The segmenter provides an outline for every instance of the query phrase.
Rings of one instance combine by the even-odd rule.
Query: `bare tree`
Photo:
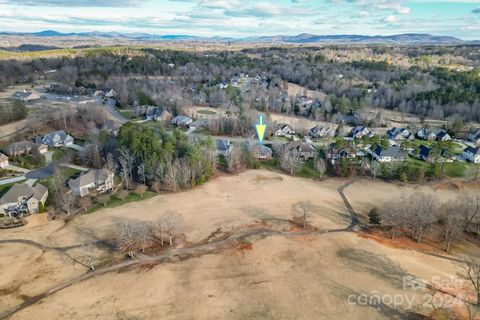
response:
[[[129,189],[132,181],[132,173],[133,167],[134,157],[131,153],[127,148],[120,148],[119,152],[120,154],[120,159],[119,159],[121,167],[122,175],[124,179],[126,186],[127,189]]]
[[[293,205],[293,210],[294,218],[298,219],[303,229],[304,228],[305,229],[309,219],[310,219],[311,212],[313,208],[313,206],[310,201],[301,201]]]
[[[169,237],[169,245],[173,245],[173,238],[177,236],[182,233],[184,226],[184,221],[183,216],[179,213],[175,211],[169,210],[164,213],[161,217],[160,223],[163,229],[162,235],[164,234]]]
[[[326,162],[324,158],[318,157],[319,158],[315,159],[314,165],[316,170],[320,173],[320,176],[322,179],[327,169]]]
[[[77,205],[81,208],[86,212],[92,205],[92,201],[90,197],[89,196],[85,196],[77,199]]]
[[[456,202],[457,207],[460,212],[464,217],[464,221],[465,223],[464,227],[464,231],[468,231],[470,226],[480,215],[480,194],[466,193],[462,193]]]
[[[380,213],[382,217],[383,224],[391,228],[391,239],[394,239],[398,231],[405,226],[408,220],[409,215],[408,210],[404,205],[406,202],[404,198],[399,199],[401,200],[394,201],[387,203],[380,209]]]
[[[139,186],[138,184],[134,191],[136,195],[137,194],[140,195],[141,198],[143,198],[144,193],[147,192],[148,188],[147,186],[143,184],[139,184]]]
[[[108,153],[105,159],[104,160],[105,165],[104,165],[106,169],[110,171],[115,173],[118,167],[117,161],[115,160],[113,155],[111,154],[113,153]]]
[[[96,203],[101,204],[102,204],[105,208],[110,199],[110,196],[106,194],[101,195],[97,196],[94,200]]]
[[[158,181],[153,181],[151,184],[151,188],[154,192],[159,193],[161,189],[161,183]]]
[[[138,181],[143,184],[145,184],[147,180],[146,177],[146,172],[145,165],[142,163],[140,163],[137,168]]]
[[[227,164],[227,169],[229,172],[233,172],[235,170],[240,166],[242,157],[242,152],[241,147],[237,145],[233,145],[229,153],[225,155],[225,157]]]
[[[93,251],[94,247],[94,242],[92,241],[88,241],[84,246],[85,253],[87,256],[87,264],[89,267],[91,271],[93,271],[95,270],[94,263],[94,255]]]
[[[471,282],[474,288],[477,295],[477,299],[476,303],[477,307],[480,307],[480,259],[479,257],[475,257],[469,256],[470,257],[465,257],[463,260],[463,264],[464,274],[467,280]]]
[[[462,234],[465,223],[463,217],[456,209],[456,204],[447,204],[442,207],[442,219],[444,231],[444,240],[446,245],[445,249],[448,253],[450,249],[451,242],[456,239]]]
[[[123,203],[128,196],[129,194],[129,192],[130,191],[126,190],[123,189],[119,191],[116,193],[116,197],[117,195],[122,201]]]
[[[139,240],[138,233],[134,225],[130,223],[126,222],[119,225],[118,236],[119,246],[120,250],[126,253],[130,258],[134,258],[135,253],[138,249],[139,244]]]
[[[56,206],[62,209],[68,216],[70,213],[71,207],[75,201],[75,197],[73,193],[69,189],[65,187],[65,178],[59,169],[55,169],[52,181],[53,188],[55,193],[54,199]]]
[[[138,235],[142,251],[143,252],[145,252],[146,247],[148,244],[152,239],[153,232],[153,228],[151,224],[148,222],[142,222],[138,227]]]

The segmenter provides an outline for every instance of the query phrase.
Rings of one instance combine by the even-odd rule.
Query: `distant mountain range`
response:
[[[223,37],[205,37],[186,35],[160,35],[144,33],[93,32],[71,33],[63,33],[52,30],[47,30],[39,32],[31,33],[7,32],[0,32],[0,35],[14,35],[25,36],[48,37],[87,37],[110,38],[122,38],[127,40],[140,41],[199,41],[222,42],[252,42],[275,43],[291,43],[298,44],[321,43],[364,44],[388,43],[395,44],[452,44],[475,43],[480,43],[479,41],[465,41],[456,37],[444,36],[438,36],[427,34],[415,34],[415,33],[384,36],[346,35],[317,35],[304,33],[294,36],[282,35],[239,38]]]

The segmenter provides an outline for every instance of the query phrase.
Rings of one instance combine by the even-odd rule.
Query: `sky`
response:
[[[0,31],[31,32],[46,30],[53,30],[64,32],[109,31],[135,33],[147,33],[163,35],[179,35],[245,37],[265,35],[294,35],[302,33],[309,33],[323,35],[342,34],[387,35],[405,33],[425,33],[458,37],[467,40],[480,39],[480,0],[275,0],[104,0],[0,0]]]

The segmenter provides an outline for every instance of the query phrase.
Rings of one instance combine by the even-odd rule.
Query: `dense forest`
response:
[[[18,83],[27,83],[43,76],[44,71],[54,69],[58,71],[50,76],[62,86],[63,90],[79,93],[87,93],[102,88],[114,88],[119,94],[119,104],[124,108],[131,108],[146,101],[161,106],[165,106],[175,114],[181,111],[182,106],[196,104],[222,108],[242,116],[250,109],[300,115],[319,120],[335,121],[349,112],[372,107],[410,113],[425,117],[439,119],[480,121],[480,49],[475,46],[441,47],[436,46],[402,47],[377,46],[355,47],[326,47],[258,48],[230,51],[195,52],[148,49],[132,49],[116,50],[100,49],[75,57],[39,58],[28,61],[0,61],[0,89]],[[244,88],[219,86],[231,83],[232,78],[247,74],[250,78],[261,77],[261,81]],[[298,97],[305,94],[316,100],[304,111]],[[306,89],[301,93],[289,94],[288,87],[296,84]]]

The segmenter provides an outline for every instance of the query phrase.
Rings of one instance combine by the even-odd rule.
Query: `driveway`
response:
[[[48,151],[44,153],[46,164],[48,164],[52,163],[53,159],[53,156],[54,152],[50,151]]]
[[[25,180],[25,176],[18,176],[20,177],[16,177],[0,180],[0,185],[4,185],[18,182],[23,181]]]
[[[28,179],[45,179],[53,175],[54,171],[55,168],[53,163],[51,163],[46,166],[42,168],[34,170],[31,171],[24,175]]]
[[[76,144],[72,144],[68,146],[70,148],[80,152],[84,151],[85,149],[84,147]]]
[[[30,170],[23,168],[13,165],[9,164],[7,167],[8,170],[24,173],[28,173]]]

